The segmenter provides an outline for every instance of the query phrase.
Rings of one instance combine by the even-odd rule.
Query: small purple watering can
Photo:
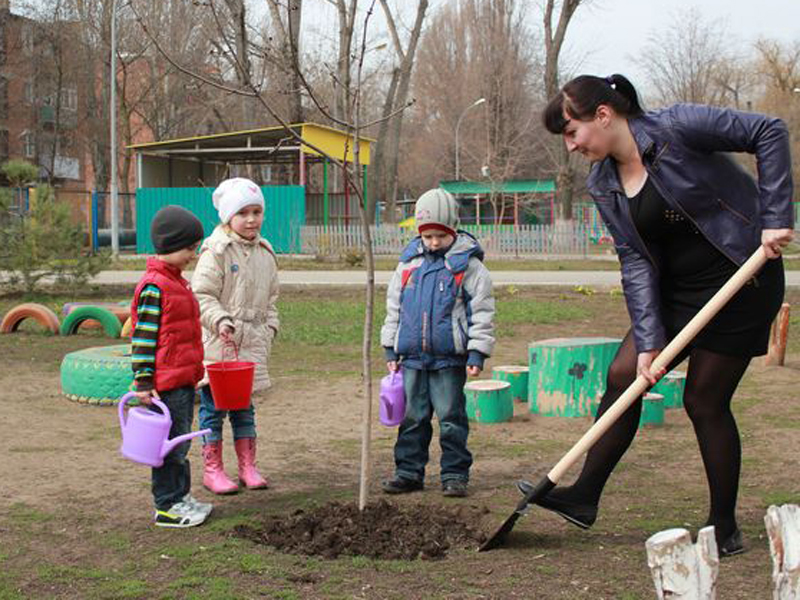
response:
[[[380,388],[379,418],[382,423],[387,426],[392,427],[399,425],[402,421],[405,415],[405,398],[402,372],[397,370],[382,378]]]
[[[153,402],[161,410],[163,415],[140,406],[129,409],[126,420],[124,412],[124,405],[136,394],[129,392],[120,399],[118,407],[120,425],[122,434],[121,454],[130,460],[154,467],[162,467],[164,457],[168,454],[178,445],[194,437],[211,433],[210,428],[185,434],[169,440],[168,437],[172,422],[168,407],[162,402],[154,397]]]

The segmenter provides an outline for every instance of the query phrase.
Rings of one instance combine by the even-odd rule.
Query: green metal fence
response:
[[[199,218],[203,224],[205,236],[208,236],[220,221],[212,202],[212,188],[139,188],[136,193],[137,254],[152,254],[154,250],[150,237],[150,224],[155,213],[164,206],[172,204],[181,206],[189,210]],[[265,216],[261,234],[270,241],[277,253],[299,253],[301,249],[300,229],[305,223],[305,192],[303,186],[267,186],[261,188],[265,198]]]

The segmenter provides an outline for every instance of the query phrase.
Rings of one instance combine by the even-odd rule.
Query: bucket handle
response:
[[[222,367],[223,371],[225,369],[224,365],[227,353],[229,357],[231,356],[230,351],[234,352],[232,355],[235,363],[239,361],[239,348],[235,341],[231,340],[224,344],[222,349],[221,356],[223,365]]]

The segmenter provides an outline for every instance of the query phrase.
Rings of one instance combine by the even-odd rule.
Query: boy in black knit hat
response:
[[[196,251],[204,235],[201,222],[190,212],[178,206],[169,205],[158,211],[151,224],[151,237],[157,256],[148,258],[146,272],[136,288],[131,309],[133,327],[131,352],[135,394],[141,403],[149,406],[154,398],[160,399],[170,411],[172,423],[169,439],[191,432],[194,413],[195,387],[204,378],[203,349],[199,305],[181,272],[196,260]],[[186,458],[190,445],[189,440],[179,445],[165,457],[163,466],[152,469],[152,490],[155,506],[155,525],[165,527],[190,527],[203,523],[212,510],[212,504],[198,502],[190,493],[191,480],[189,462]]]

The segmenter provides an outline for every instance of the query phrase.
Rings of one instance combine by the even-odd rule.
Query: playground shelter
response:
[[[341,184],[342,191],[331,190],[331,180],[345,181],[341,174],[334,175],[328,156],[348,163],[354,162],[354,136],[347,132],[315,123],[296,123],[287,127],[279,126],[130,145],[128,149],[135,153],[136,179],[137,253],[151,253],[148,227],[153,215],[160,207],[170,203],[186,206],[200,217],[208,234],[217,221],[210,197],[217,184],[225,178],[240,175],[249,177],[260,183],[266,199],[264,234],[272,241],[277,252],[298,252],[300,245],[300,226],[315,223],[325,224],[358,216],[357,197],[351,197],[347,186]],[[365,196],[367,192],[367,176],[373,139],[359,136],[359,160]],[[300,143],[292,133],[301,137],[305,143]],[[316,186],[319,191],[309,191]]]

